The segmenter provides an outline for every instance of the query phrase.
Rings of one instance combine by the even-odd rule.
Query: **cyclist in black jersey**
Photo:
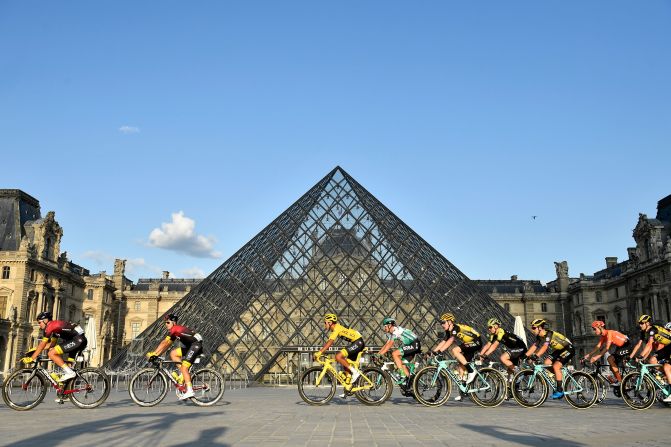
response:
[[[641,330],[640,339],[631,352],[630,358],[633,358],[638,350],[642,347],[641,353],[637,358],[638,362],[646,360],[653,364],[664,363],[662,369],[666,377],[667,383],[671,385],[671,363],[669,363],[671,355],[671,331],[663,326],[653,324],[652,316],[648,315],[641,315],[637,321]],[[671,395],[665,398],[664,402],[668,403],[671,402]]]
[[[501,328],[501,321],[497,318],[490,318],[487,323],[489,335],[489,340],[482,349],[479,356],[484,360],[498,348],[500,344],[503,344],[504,350],[500,357],[500,361],[506,366],[509,380],[512,376],[515,366],[518,365],[527,349],[525,342],[518,336]]]
[[[480,334],[471,327],[463,324],[456,323],[454,315],[450,313],[445,313],[440,316],[439,322],[445,331],[444,339],[433,349],[432,354],[439,354],[449,349],[458,338],[460,341],[459,345],[452,347],[451,353],[458,362],[458,367],[462,375],[467,370],[466,383],[471,383],[475,378],[477,374],[470,364],[474,356],[482,346],[481,341]]]
[[[176,380],[181,383],[183,379],[188,391],[180,396],[181,401],[194,396],[190,374],[189,370],[193,362],[202,352],[202,345],[203,339],[201,335],[195,331],[185,326],[177,325],[177,315],[173,314],[164,315],[165,324],[170,334],[159,344],[155,351],[147,353],[147,357],[151,358],[159,355],[166,351],[172,344],[175,340],[179,340],[187,351],[186,355],[183,358],[182,346],[173,349],[170,354],[171,359],[177,363],[181,372],[181,377],[174,373],[173,374]]]
[[[544,362],[547,365],[551,365],[555,376],[556,384],[556,390],[552,395],[553,399],[563,398],[564,394],[562,382],[563,378],[561,368],[572,358],[575,353],[574,348],[570,340],[560,333],[549,329],[549,323],[544,319],[536,319],[531,322],[531,328],[536,337],[535,343],[531,345],[525,354],[525,358],[529,358],[536,361],[548,351],[552,358],[546,358]]]

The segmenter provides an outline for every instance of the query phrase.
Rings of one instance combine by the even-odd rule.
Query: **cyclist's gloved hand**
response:
[[[34,362],[34,359],[31,357],[23,357],[21,360],[22,363],[26,365],[30,364]]]
[[[146,357],[150,359],[157,357],[158,357],[158,354],[155,352],[153,351],[146,353]]]
[[[317,351],[314,355],[314,359],[317,361],[321,360],[320,359],[323,355],[323,353],[319,351]]]

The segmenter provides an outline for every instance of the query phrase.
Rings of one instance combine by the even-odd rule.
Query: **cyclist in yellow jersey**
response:
[[[445,332],[444,338],[432,351],[433,354],[439,354],[449,349],[458,338],[461,344],[452,347],[451,354],[459,363],[458,367],[463,377],[464,372],[468,371],[466,383],[470,383],[475,379],[476,373],[469,363],[472,361],[473,357],[481,348],[482,344],[479,332],[466,325],[456,323],[454,315],[450,313],[445,313],[440,316],[439,321]]]
[[[562,334],[549,329],[549,323],[544,319],[536,319],[531,322],[531,330],[536,336],[536,340],[530,347],[524,356],[533,360],[537,360],[547,352],[551,353],[551,358],[546,358],[544,362],[547,365],[551,365],[556,378],[556,390],[552,395],[552,399],[558,399],[564,396],[561,368],[574,356],[575,352],[574,348],[570,340]]]
[[[329,313],[324,316],[325,329],[331,332],[328,340],[325,344],[314,356],[318,361],[327,349],[328,350],[339,337],[351,344],[347,347],[335,354],[335,359],[342,367],[345,373],[348,377],[350,383],[355,383],[360,374],[356,369],[353,375],[346,359],[355,360],[358,354],[365,348],[365,344],[361,335],[358,331],[343,326],[337,323],[337,315]]]
[[[671,356],[671,331],[667,330],[665,327],[653,324],[651,315],[642,315],[638,321],[641,332],[640,339],[632,351],[629,357],[633,357],[642,345],[643,349],[638,359],[643,360],[649,358],[649,363],[664,363],[663,368],[666,377],[667,383],[671,384],[671,364],[668,363]],[[671,402],[671,395],[663,399],[666,403]]]

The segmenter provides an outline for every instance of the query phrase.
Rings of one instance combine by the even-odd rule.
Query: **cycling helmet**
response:
[[[328,322],[332,322],[336,323],[337,321],[337,315],[332,313],[326,313],[324,317],[324,321]]]
[[[487,326],[490,327],[494,326],[495,325],[501,326],[501,321],[497,318],[490,318],[487,322]]]
[[[46,319],[49,320],[53,320],[53,314],[50,312],[46,311],[38,314],[36,319],[39,321],[40,320]]]
[[[164,316],[164,320],[166,321],[170,321],[177,322],[178,318],[179,317],[175,314],[168,314]]]
[[[665,324],[664,328],[667,330],[671,331],[671,322],[669,322]]]
[[[443,322],[451,321],[455,321],[455,316],[451,313],[445,313],[440,316],[440,321]]]
[[[395,319],[390,317],[385,317],[382,323],[383,326],[389,324],[395,325],[396,323]]]
[[[549,323],[544,319],[536,319],[531,322],[531,326],[534,327],[543,327],[541,328],[546,329],[549,327]]]
[[[592,322],[591,326],[593,329],[600,328],[605,328],[605,324],[604,322],[600,320],[595,320],[597,321]]]
[[[652,317],[649,315],[644,314],[639,317],[638,322],[639,324],[642,323],[648,322],[652,320]]]

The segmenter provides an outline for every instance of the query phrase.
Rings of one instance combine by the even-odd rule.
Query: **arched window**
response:
[[[2,271],[2,279],[9,279],[10,275],[10,267],[8,266],[3,266]]]

